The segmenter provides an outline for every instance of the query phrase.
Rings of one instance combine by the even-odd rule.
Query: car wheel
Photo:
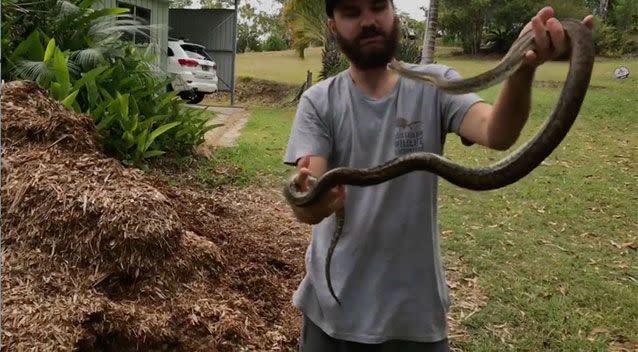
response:
[[[205,95],[204,93],[200,92],[195,92],[191,94],[188,99],[187,99],[189,103],[193,104],[197,104],[201,102],[204,99]]]

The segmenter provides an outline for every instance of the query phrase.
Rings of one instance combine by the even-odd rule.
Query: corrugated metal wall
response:
[[[184,40],[196,43],[205,46],[207,51],[217,64],[218,68],[219,86],[219,90],[233,92],[235,71],[235,48],[236,42],[235,11],[227,9],[169,9],[169,37],[179,39],[184,37]]]
[[[151,11],[151,19],[150,23],[151,27],[151,42],[158,47],[159,53],[160,66],[166,70],[167,58],[168,33],[169,13],[169,4],[168,0],[119,0],[122,2],[143,7]],[[95,7],[100,8],[112,8],[117,7],[118,0],[101,0],[99,3],[95,4]]]

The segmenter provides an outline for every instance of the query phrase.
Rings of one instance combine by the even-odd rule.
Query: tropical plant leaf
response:
[[[40,31],[34,31],[23,41],[19,43],[19,44],[11,55],[14,61],[23,60],[32,61],[36,61],[42,60],[45,51],[41,41]],[[4,56],[7,53],[3,53]]]
[[[103,65],[105,66],[100,66],[93,69],[87,72],[83,73],[79,79],[75,81],[74,86],[75,89],[78,89],[90,83],[93,83],[94,88],[95,86],[95,81],[99,75],[105,71],[108,67],[109,66]]]
[[[48,64],[52,57],[56,48],[55,39],[53,38],[48,41],[48,43],[46,49],[44,53],[43,62],[46,64]]]
[[[145,152],[147,148],[147,145],[146,145],[148,137],[148,129],[144,129],[140,135],[138,136],[137,143],[137,152],[140,154]]]
[[[104,117],[102,114],[103,118],[102,117],[96,127],[99,131],[103,131],[110,127],[115,119],[115,114],[113,113],[107,113]],[[106,106],[102,109],[106,110]]]
[[[53,67],[52,69],[55,75],[56,82],[60,84],[60,90],[58,98],[62,100],[63,96],[67,96],[71,90],[72,85],[71,84],[68,64],[67,55],[59,50],[59,49],[55,47],[53,57]]]
[[[68,109],[71,109],[75,104],[75,100],[79,92],[79,90],[74,90],[74,91],[61,101],[62,105]]]
[[[150,150],[152,151],[148,151],[144,152],[143,156],[145,159],[159,156],[163,155],[167,152],[159,150],[158,150]]]
[[[181,124],[181,122],[177,121],[179,122],[174,122],[160,126],[152,132],[151,133],[146,143],[145,150],[152,144],[155,139],[164,133],[177,126]]]

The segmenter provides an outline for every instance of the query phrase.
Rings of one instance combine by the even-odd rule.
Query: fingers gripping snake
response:
[[[485,167],[473,168],[464,167],[436,154],[425,152],[417,152],[401,156],[375,167],[362,169],[339,167],[330,170],[317,179],[312,179],[314,185],[306,192],[298,191],[294,177],[285,185],[283,192],[288,203],[294,206],[301,207],[309,206],[318,201],[321,195],[338,185],[367,186],[379,184],[413,171],[430,171],[459,187],[477,191],[498,189],[513,184],[533,171],[561,142],[569,131],[579,112],[589,86],[594,62],[594,50],[591,30],[578,21],[569,19],[561,21],[568,45],[569,63],[568,74],[556,106],[536,135],[514,152],[497,163]],[[408,78],[431,83],[443,91],[453,94],[459,94],[477,91],[490,87],[506,79],[520,67],[526,52],[535,48],[533,32],[529,31],[518,38],[498,65],[489,71],[467,79],[449,80],[439,76],[428,75],[412,70],[402,62],[395,60],[389,64],[389,68]],[[335,212],[336,226],[327,255],[325,268],[328,286],[331,294],[339,305],[340,302],[334,292],[330,277],[330,264],[332,255],[342,230],[345,218],[345,211],[343,207]]]

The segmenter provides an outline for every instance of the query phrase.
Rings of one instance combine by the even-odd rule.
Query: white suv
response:
[[[181,98],[193,104],[196,104],[202,101],[206,94],[215,93],[218,89],[217,65],[213,60],[206,52],[204,46],[179,40],[170,39],[168,42],[168,61],[167,59],[168,72],[176,75],[169,88],[170,89],[178,92]]]

